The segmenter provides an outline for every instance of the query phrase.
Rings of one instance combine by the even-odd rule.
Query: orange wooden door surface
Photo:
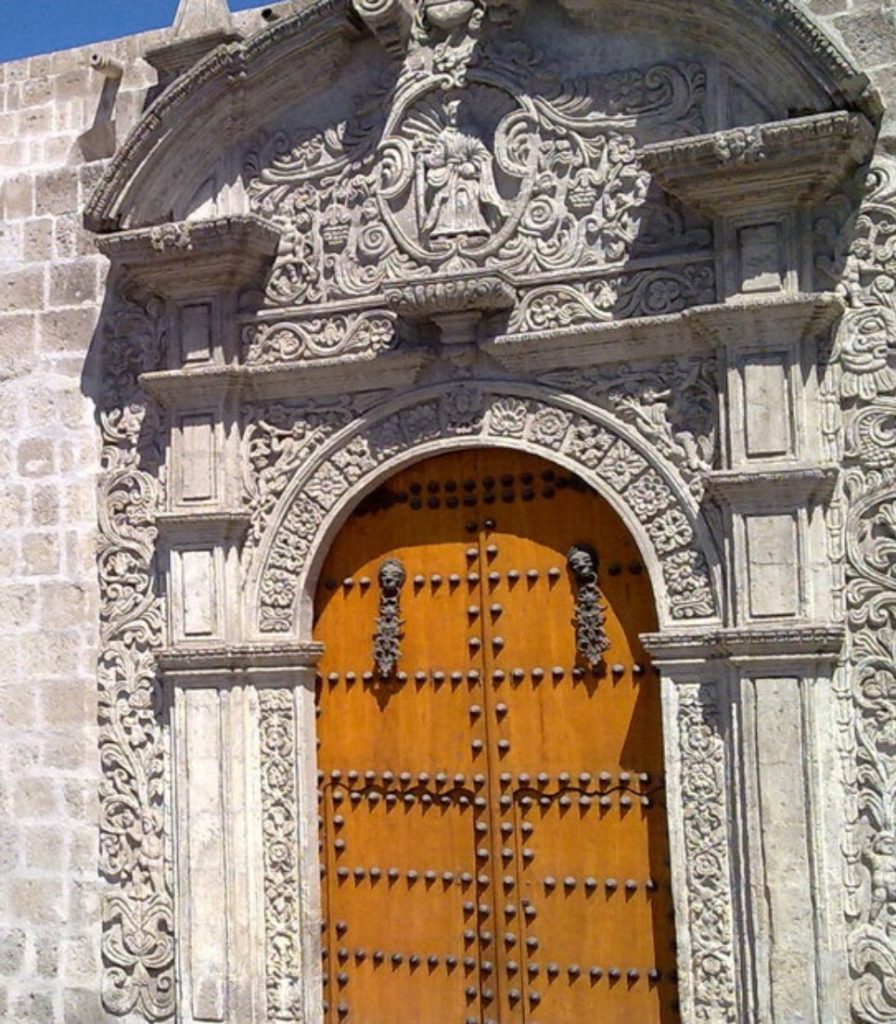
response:
[[[325,644],[318,687],[321,849],[326,924],[324,937],[327,1019],[330,1024],[624,1024],[670,1024],[677,1021],[674,940],[665,820],[659,683],[637,636],[656,627],[651,589],[633,541],[614,511],[573,476],[537,458],[502,450],[478,450],[433,458],[396,476],[363,503],[339,535],[323,569],[317,596],[316,638]],[[576,653],[576,580],[566,566],[569,548],[585,543],[597,551],[608,648],[596,667]],[[375,665],[373,640],[381,607],[380,568],[391,558],[399,560],[406,576],[400,589],[401,657],[385,679]]]

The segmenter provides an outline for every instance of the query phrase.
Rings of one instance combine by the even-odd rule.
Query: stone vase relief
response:
[[[253,37],[208,39],[173,76],[109,165],[84,214],[113,267],[103,317],[100,657],[104,1002],[109,1015],[132,1021],[317,1023],[322,1019],[314,697],[313,592],[329,543],[360,500],[400,468],[435,452],[489,446],[522,448],[572,470],[616,508],[638,543],[656,595],[659,630],[644,639],[661,673],[682,1016],[686,1024],[896,1022],[896,377],[896,202],[892,163],[872,156],[881,110],[866,78],[798,5],[787,0],[555,0],[487,3],[482,0],[323,0],[281,17]],[[395,565],[383,589],[381,660],[394,661],[401,567]],[[579,643],[599,658],[603,623],[581,617]],[[576,571],[581,589],[597,586],[584,548]]]

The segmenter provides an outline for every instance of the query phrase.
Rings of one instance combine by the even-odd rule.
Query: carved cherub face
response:
[[[593,549],[586,545],[578,545],[571,548],[567,557],[568,566],[576,577],[581,578],[595,575],[597,568],[597,556]]]

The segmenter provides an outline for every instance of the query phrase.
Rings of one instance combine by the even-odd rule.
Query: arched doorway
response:
[[[667,846],[659,683],[638,638],[655,627],[653,595],[634,542],[614,510],[575,476],[541,459],[509,450],[479,449],[428,459],[390,479],[358,507],[329,552],[318,584],[315,637],[326,645],[317,684],[326,1021],[371,1024],[476,1024],[490,1022],[670,1024],[677,1019],[674,932]]]

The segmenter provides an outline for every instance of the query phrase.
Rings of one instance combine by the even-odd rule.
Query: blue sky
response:
[[[112,38],[172,24],[178,0],[0,0],[0,62]],[[233,11],[265,5],[259,0],[229,0]]]

